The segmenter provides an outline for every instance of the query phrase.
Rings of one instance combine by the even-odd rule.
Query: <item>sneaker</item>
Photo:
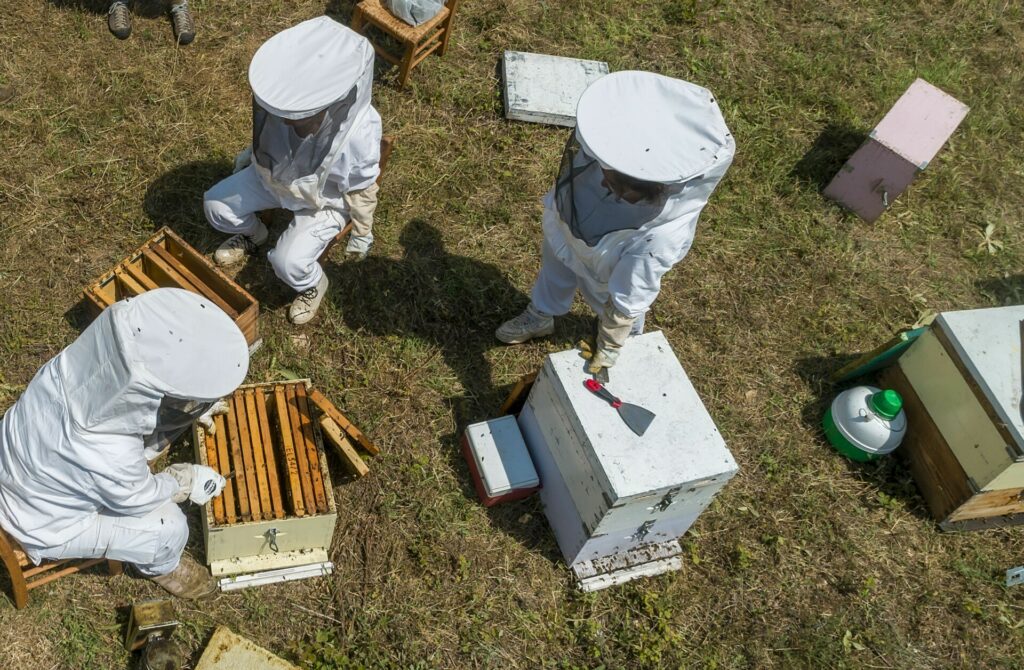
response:
[[[261,221],[257,221],[256,230],[251,234],[237,234],[232,236],[219,246],[214,255],[214,259],[217,264],[223,266],[230,266],[243,260],[247,254],[255,254],[259,246],[265,243],[269,235],[268,229]]]
[[[217,583],[209,571],[190,557],[186,555],[182,555],[179,565],[175,570],[167,574],[149,578],[174,596],[186,599],[198,599],[214,594],[217,589]]]
[[[288,317],[291,322],[296,325],[303,325],[313,319],[317,312],[328,287],[328,279],[324,273],[317,285],[299,294],[294,300],[289,308]]]
[[[130,36],[132,29],[132,19],[127,0],[115,0],[111,4],[108,11],[108,27],[111,33],[119,39],[126,39]]]
[[[507,344],[520,344],[534,338],[550,335],[554,332],[554,317],[544,314],[535,309],[531,302],[526,310],[516,317],[502,324],[495,332],[497,339]]]
[[[183,0],[180,2],[172,5],[170,10],[174,34],[179,45],[186,45],[192,42],[195,37],[195,24],[189,8],[187,0]]]

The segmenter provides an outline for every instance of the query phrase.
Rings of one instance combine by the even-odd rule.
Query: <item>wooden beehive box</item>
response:
[[[208,562],[214,575],[239,574],[326,561],[337,515],[318,414],[309,397],[312,390],[308,380],[259,384],[240,386],[229,399],[229,413],[215,417],[216,431],[211,436],[196,422],[194,438],[197,460],[226,476],[228,481],[223,493],[204,506],[201,516]]]
[[[856,152],[849,158],[824,191],[824,195],[838,202],[868,222],[874,222],[910,184],[919,172],[926,168],[969,111],[967,106],[922,79],[917,79],[899,99]]]
[[[1021,351],[1021,322],[1024,318],[1024,306],[944,312],[882,376],[883,384],[902,393],[909,427],[901,450],[929,507],[944,529],[968,529],[1024,523],[1024,418],[1021,414],[1022,376]]]
[[[85,299],[95,315],[121,299],[134,296],[159,287],[172,287],[185,289],[203,296],[218,306],[238,325],[253,352],[260,344],[258,325],[259,303],[244,289],[213,265],[210,261],[165,226],[113,269],[83,290]]]

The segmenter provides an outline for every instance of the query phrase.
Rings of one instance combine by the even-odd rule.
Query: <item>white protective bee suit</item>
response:
[[[302,22],[273,36],[258,49],[249,67],[249,80],[253,95],[253,138],[250,164],[213,186],[204,196],[204,211],[211,226],[224,233],[252,235],[261,225],[255,213],[278,207],[294,211],[294,219],[268,256],[277,276],[299,293],[317,285],[324,273],[317,259],[350,218],[354,226],[347,251],[367,251],[372,243],[372,215],[376,202],[376,179],[379,174],[381,118],[371,104],[374,50],[366,38],[326,16]]]
[[[533,308],[546,315],[567,314],[577,288],[601,319],[597,351],[610,366],[629,333],[642,333],[644,316],[659,294],[662,276],[686,256],[692,244],[699,215],[733,159],[735,144],[712,93],[706,89],[688,82],[646,72],[626,71],[607,75],[590,85],[578,101],[576,129],[566,148],[558,181],[544,198],[542,267],[531,292]],[[602,167],[638,180],[665,185],[665,196],[654,203],[620,201],[602,183]]]
[[[144,451],[148,437],[184,428],[211,403],[234,390],[248,371],[248,349],[242,332],[215,304],[182,289],[157,289],[117,303],[105,310],[72,344],[44,365],[0,423],[0,525],[19,542],[32,560],[105,557],[132,563],[146,576],[166,575],[176,569],[188,536],[186,518],[176,503],[188,496],[198,502],[218,493],[224,481],[206,466],[178,464],[159,474],[151,474]],[[192,485],[193,470],[213,473],[206,495],[198,496]]]

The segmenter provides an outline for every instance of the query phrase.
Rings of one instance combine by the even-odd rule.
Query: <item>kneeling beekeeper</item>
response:
[[[345,251],[356,260],[364,259],[373,242],[372,224],[377,198],[382,120],[371,104],[374,50],[366,38],[325,16],[302,23],[274,35],[256,51],[249,69],[253,111],[253,145],[236,158],[236,173],[213,186],[204,196],[204,210],[211,227],[231,235],[213,255],[219,265],[235,264],[268,240],[268,230],[255,213],[278,207],[293,211],[294,218],[268,256],[277,276],[299,293],[288,310],[289,320],[302,325],[314,317],[327,290],[328,280],[317,260],[350,218],[353,226]]]
[[[178,463],[152,475],[146,458],[162,452],[171,441],[241,383],[248,369],[248,348],[240,329],[215,304],[184,290],[163,287],[120,302],[106,309],[73,343],[43,366],[0,423],[0,525],[20,543],[32,561],[102,557],[127,562],[175,596],[194,598],[212,593],[216,585],[207,570],[182,553],[189,533],[186,518],[177,504],[189,499],[200,506],[221,493],[226,480],[208,466]]]
[[[565,149],[557,182],[544,198],[542,266],[533,287],[530,304],[523,313],[500,326],[495,334],[503,343],[516,344],[554,332],[554,317],[568,313],[577,288],[599,317],[597,346],[589,368],[593,374],[612,366],[630,334],[642,334],[645,314],[659,294],[662,276],[686,255],[692,244],[699,215],[731,163],[736,146],[711,92],[691,83],[647,72],[625,71],[604,76],[586,89],[578,103],[576,128]]]

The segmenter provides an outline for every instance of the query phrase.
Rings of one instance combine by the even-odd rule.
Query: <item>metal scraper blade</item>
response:
[[[643,436],[655,417],[654,413],[642,407],[633,404],[623,403],[618,408],[618,413],[628,427],[638,436]]]

